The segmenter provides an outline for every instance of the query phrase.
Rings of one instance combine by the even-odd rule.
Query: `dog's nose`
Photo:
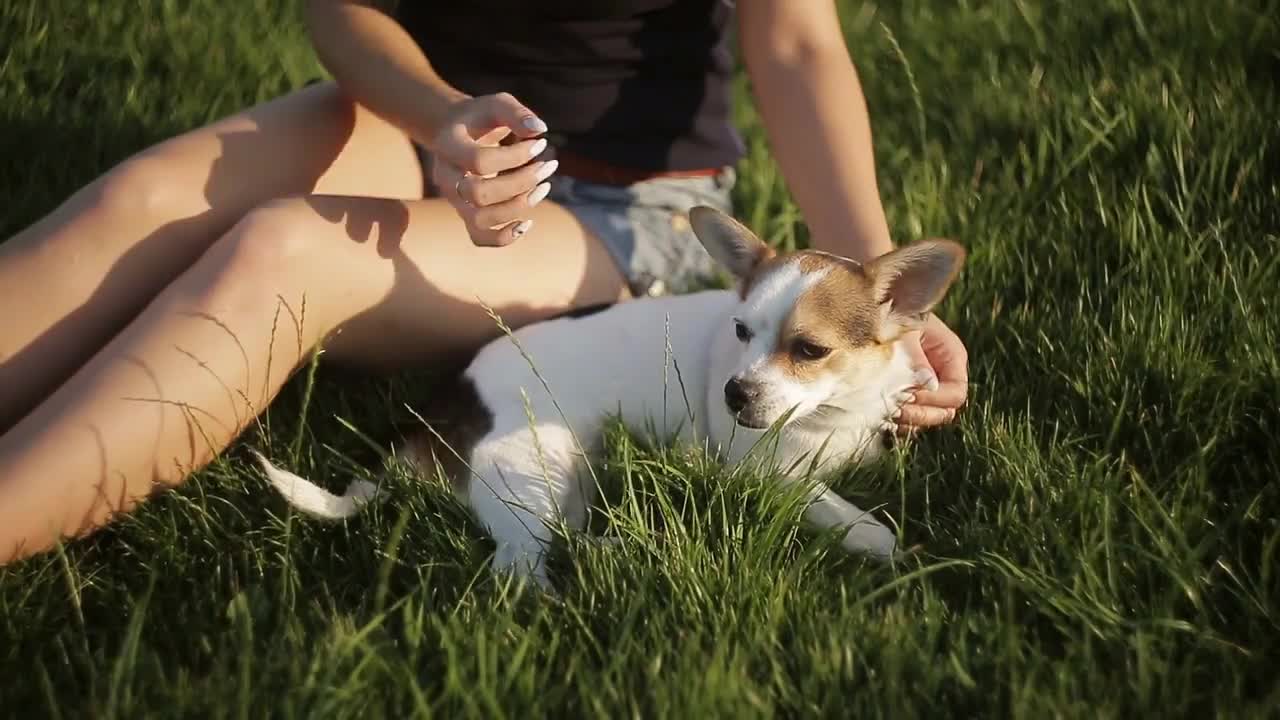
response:
[[[759,396],[759,391],[756,385],[734,377],[725,384],[725,400],[728,407],[734,413],[740,412]]]

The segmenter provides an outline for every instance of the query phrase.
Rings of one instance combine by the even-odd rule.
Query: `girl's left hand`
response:
[[[934,390],[921,389],[916,392],[913,400],[903,405],[894,420],[900,434],[911,435],[921,430],[938,427],[953,422],[957,412],[967,400],[968,370],[968,357],[966,348],[960,338],[935,315],[930,314],[922,330],[907,339],[907,346],[913,357],[913,367],[932,369],[938,380],[938,387]]]

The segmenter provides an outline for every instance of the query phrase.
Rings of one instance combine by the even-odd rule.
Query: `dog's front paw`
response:
[[[893,562],[899,562],[904,560],[923,551],[923,544],[917,544],[906,548],[895,551],[892,558]]]
[[[509,578],[515,586],[530,585],[535,589],[544,593],[556,594],[549,573],[545,550],[535,544],[525,545],[498,543],[490,566],[496,576]]]
[[[913,388],[919,390],[936,391],[939,386],[938,379],[934,371],[930,368],[919,368],[914,371],[912,378],[912,382]]]
[[[939,386],[938,378],[931,368],[919,368],[914,371],[906,385],[899,388],[888,396],[889,407],[887,409],[889,415],[891,416],[904,405],[914,401],[916,394],[921,391],[936,391]]]
[[[848,552],[869,556],[882,561],[893,560],[897,544],[896,535],[886,526],[874,521],[868,521],[856,524],[848,530],[842,544]]]

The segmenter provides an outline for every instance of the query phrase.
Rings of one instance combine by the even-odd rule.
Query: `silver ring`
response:
[[[466,202],[468,206],[472,203],[467,201],[466,197],[462,197],[462,180],[467,178],[466,173],[462,173],[462,177],[458,178],[458,182],[453,183],[453,195],[457,196],[459,200]]]
[[[460,185],[463,179],[471,175],[469,172],[464,172],[462,176],[455,182],[455,194],[460,200],[469,206],[473,204],[462,196],[460,190]]]

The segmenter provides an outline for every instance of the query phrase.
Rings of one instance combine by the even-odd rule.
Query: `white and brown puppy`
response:
[[[952,241],[928,240],[903,247],[866,264],[814,250],[779,255],[741,224],[713,208],[699,207],[690,212],[691,227],[712,256],[738,279],[738,288],[629,301],[583,317],[566,317],[527,326],[485,345],[449,392],[422,410],[423,417],[441,419],[430,407],[448,405],[461,414],[399,451],[418,468],[441,468],[497,544],[492,567],[547,584],[545,553],[557,524],[580,530],[596,493],[585,463],[600,450],[605,423],[612,417],[639,433],[653,430],[681,441],[699,443],[731,464],[742,461],[755,446],[768,447],[767,465],[783,482],[806,481],[811,494],[804,518],[818,528],[843,530],[846,550],[887,559],[895,552],[895,535],[879,521],[816,481],[823,471],[876,457],[884,448],[885,423],[912,391],[937,384],[931,371],[914,371],[899,340],[942,298],[964,261],[964,250]],[[331,520],[351,516],[374,494],[373,484],[358,481],[339,497],[260,458],[271,483],[298,509]],[[771,429],[778,434],[758,443]]]

